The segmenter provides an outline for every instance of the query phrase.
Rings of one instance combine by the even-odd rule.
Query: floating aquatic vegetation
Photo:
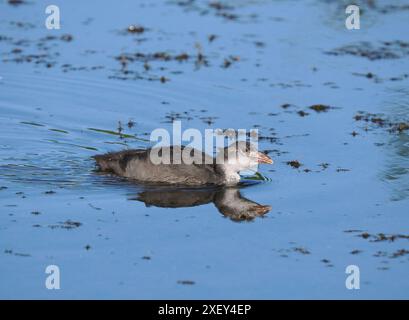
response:
[[[366,58],[370,60],[393,59],[397,59],[402,58],[409,55],[409,43],[407,42],[397,40],[395,41],[385,41],[378,44],[374,44],[369,42],[361,42],[353,44],[343,46],[330,51],[325,52],[326,54],[338,56],[343,55],[349,55]]]
[[[97,151],[98,151],[98,149],[94,147],[88,146],[79,145],[71,143],[66,142],[62,142],[54,139],[45,139],[45,141],[52,142],[52,143],[64,145],[77,147],[80,148],[88,150]]]
[[[374,127],[384,128],[388,130],[388,132],[393,133],[401,133],[409,130],[409,119],[393,119],[383,114],[377,114],[360,111],[354,117],[355,121],[363,122]],[[364,130],[368,130],[367,126]]]
[[[297,169],[301,167],[303,164],[301,163],[297,160],[293,160],[291,161],[287,161],[286,164],[292,167]]]
[[[82,223],[70,220],[67,220],[63,222],[59,222],[58,224],[52,225],[47,226],[52,229],[64,229],[68,230],[75,229],[81,226],[82,224]]]
[[[44,127],[44,126],[45,125],[41,124],[35,122],[29,121],[22,121],[19,123],[33,126]]]
[[[137,137],[136,135],[131,134],[127,134],[117,131],[103,129],[95,128],[87,128],[87,130],[88,130],[100,133],[112,135],[120,137],[125,138],[133,139],[143,141],[149,141],[149,140]]]
[[[327,112],[330,108],[331,110],[331,107],[327,105],[320,104],[316,104],[311,106],[308,108],[317,112],[317,113],[322,112]]]
[[[59,129],[51,128],[48,130],[55,132],[67,134],[69,134],[69,132],[65,130]]]

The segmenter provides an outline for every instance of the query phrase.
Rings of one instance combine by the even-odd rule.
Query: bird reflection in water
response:
[[[130,199],[144,202],[147,207],[152,206],[166,208],[172,208],[193,207],[213,203],[220,213],[234,221],[249,221],[258,217],[262,217],[271,210],[271,206],[259,204],[246,198],[241,195],[240,188],[234,187],[223,187],[225,188],[197,189],[166,189],[162,188],[156,189],[146,189]]]

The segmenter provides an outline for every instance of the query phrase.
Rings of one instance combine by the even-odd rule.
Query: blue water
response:
[[[361,30],[345,29],[345,1],[228,1],[232,8],[219,10],[209,6],[209,1],[89,1],[53,1],[61,10],[61,30],[47,30],[44,25],[46,1],[30,1],[15,7],[2,0],[0,8],[0,298],[165,298],[249,298],[254,299],[297,298],[409,298],[409,255],[400,250],[408,250],[409,210],[409,131],[398,132],[353,118],[360,111],[375,113],[396,122],[409,122],[409,59],[405,46],[381,44],[398,40],[408,44],[409,12],[406,1],[384,1],[362,2]],[[95,172],[91,155],[128,148],[148,147],[149,132],[157,128],[171,128],[170,120],[178,112],[184,128],[258,128],[261,134],[271,138],[260,141],[259,148],[270,151],[274,166],[260,166],[260,172],[269,180],[241,188],[240,195],[250,201],[272,207],[264,217],[240,221],[219,211],[212,201],[193,207],[168,208],[152,205],[137,200],[146,187]],[[376,52],[393,52],[397,57],[371,60],[364,56],[327,54],[339,48],[366,40]],[[49,265],[60,266],[61,290],[47,290],[45,268]],[[360,290],[348,290],[345,285],[347,265],[357,265],[360,270]],[[151,59],[156,52],[164,52],[173,57],[186,52],[189,56],[187,61]],[[143,34],[128,34],[126,28],[132,24],[144,26]],[[333,107],[326,112],[316,112],[307,107],[322,103]],[[378,233],[404,236],[375,242]],[[148,62],[129,59],[136,53],[143,53]],[[119,123],[130,137],[116,136]],[[80,222],[80,227],[64,228],[66,221]],[[294,159],[303,164],[297,169],[286,164]],[[199,51],[206,57],[207,65],[198,59]],[[122,55],[127,65],[123,68],[117,58]],[[189,198],[190,190],[174,199]],[[130,120],[136,123],[131,129],[126,125]],[[299,110],[309,114],[300,117]]]

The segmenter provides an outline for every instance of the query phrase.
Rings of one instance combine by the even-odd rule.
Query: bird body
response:
[[[159,147],[147,149],[141,149],[127,150],[99,155],[93,157],[101,171],[114,173],[114,174],[141,182],[148,183],[160,183],[195,186],[202,185],[236,185],[240,180],[239,171],[249,166],[250,160],[245,165],[238,164],[238,161],[220,163],[221,157],[225,158],[229,152],[231,152],[230,146],[223,149],[225,151],[214,158],[196,149],[180,146],[171,146],[169,147]],[[260,153],[256,153],[257,159],[265,161],[261,163],[272,163],[272,160],[267,156]],[[158,156],[170,155],[167,161],[156,163],[155,157]],[[193,155],[193,161],[184,159],[183,154]],[[247,152],[250,159],[250,148]]]

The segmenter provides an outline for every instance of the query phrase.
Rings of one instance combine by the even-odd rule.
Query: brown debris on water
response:
[[[209,65],[208,61],[206,57],[203,53],[203,50],[201,45],[199,44],[201,43],[196,43],[195,46],[197,53],[195,63],[196,68],[198,69],[202,66],[207,66]]]
[[[184,10],[189,12],[192,11],[196,12],[200,15],[205,15],[212,14],[217,17],[220,17],[226,20],[231,21],[255,21],[259,15],[253,13],[243,14],[238,14],[235,5],[234,7],[235,1],[205,1],[183,0],[177,0],[172,2],[180,7],[184,8]]]
[[[409,240],[409,235],[401,234],[387,234],[383,233],[371,234],[367,232],[364,232],[357,235],[357,236],[362,238],[365,239],[369,239],[370,242],[381,242],[385,241],[389,242],[393,242],[400,239],[404,239]]]
[[[194,285],[195,283],[194,281],[190,280],[178,280],[177,283],[183,285]]]
[[[401,250],[398,250],[391,255],[390,257],[392,258],[396,258],[404,256],[408,254],[409,254],[409,250],[403,249],[399,249]]]
[[[300,115],[302,117],[304,117],[310,114],[302,110],[301,110],[297,112],[299,116]]]
[[[231,65],[231,61],[227,59],[225,59],[223,65],[222,66],[223,68],[227,68]]]
[[[218,1],[213,1],[208,4],[209,6],[209,7],[213,8],[217,10],[228,10],[232,9],[232,7],[228,5]]]
[[[224,59],[224,61],[222,65],[222,67],[226,69],[227,68],[229,68],[232,64],[232,63],[240,60],[241,59],[237,56],[229,56],[229,57]]]
[[[17,39],[0,35],[0,41],[9,44],[13,48],[7,53],[3,54],[2,58],[2,62],[7,63],[29,63],[38,66],[49,68],[56,66],[61,53],[57,50],[62,42],[70,43],[73,39],[73,36],[69,34],[64,34],[60,36],[50,35],[33,40],[31,40],[24,38]]]
[[[326,267],[332,267],[334,266],[329,259],[324,259],[326,258],[322,259],[321,258],[321,262],[325,264]]]
[[[321,104],[317,104],[310,106],[309,109],[313,110],[319,113],[320,112],[327,112],[331,107],[327,105]]]
[[[340,56],[345,55],[349,55],[366,58],[370,60],[398,59],[409,55],[409,43],[402,41],[396,40],[394,41],[384,41],[376,44],[365,41],[348,45],[334,49],[324,53],[331,55]]]
[[[356,233],[363,232],[363,230],[355,229],[349,229],[347,230],[342,231],[345,233]]]
[[[218,36],[213,34],[212,34],[208,36],[208,39],[209,43],[213,42]]]
[[[60,39],[61,40],[67,42],[71,42],[73,40],[73,36],[70,34],[65,34],[61,36]]]
[[[161,83],[165,83],[171,80],[163,76],[162,75],[159,79]]]
[[[4,249],[4,253],[10,255],[12,255],[20,257],[31,257],[31,255],[27,253],[13,252],[14,251],[10,249],[6,249],[5,251]]]
[[[294,251],[304,255],[312,254],[311,253],[308,249],[301,247],[297,247],[292,249],[294,250]]]
[[[367,78],[368,79],[372,80],[376,83],[381,83],[385,81],[402,81],[408,78],[409,76],[409,74],[405,73],[396,76],[390,77],[382,78],[379,76],[378,76],[371,72],[365,73],[358,73],[354,72],[353,75]]]
[[[171,62],[176,61],[181,63],[192,60],[196,69],[202,66],[208,66],[208,62],[206,56],[202,53],[200,45],[198,48],[198,52],[194,59],[191,59],[192,56],[185,52],[180,53],[175,55],[162,51],[150,53],[139,52],[133,53],[122,53],[114,58],[119,62],[121,67],[120,70],[116,71],[116,75],[109,77],[124,80],[134,80],[143,79],[153,81],[158,81],[164,83],[170,80],[163,76],[141,76],[138,72],[129,69],[130,65],[136,62],[140,62],[145,72],[152,70],[151,62]],[[181,71],[175,71],[171,73],[177,74],[181,73]],[[159,68],[162,71],[166,69],[163,66]]]
[[[145,28],[143,26],[137,25],[131,24],[133,25],[129,25],[126,30],[128,32],[126,33],[135,34],[141,34],[145,32]]]
[[[409,130],[409,119],[403,119],[395,120],[388,117],[383,114],[377,114],[360,111],[354,116],[354,120],[357,121],[364,122],[373,127],[385,128],[391,133],[401,133]]]
[[[218,118],[216,117],[212,117],[208,116],[210,117],[201,117],[200,119],[209,126],[210,126],[216,122],[214,121]]]
[[[285,103],[281,105],[281,108],[286,109],[287,109],[292,106],[292,105],[288,103]]]
[[[130,119],[127,124],[128,128],[130,129],[134,127],[135,126],[135,122],[131,119]]]
[[[7,1],[9,5],[18,6],[24,4],[28,3],[27,2],[23,0],[9,0]]]
[[[52,229],[64,229],[68,230],[75,229],[81,226],[82,224],[82,223],[70,220],[66,220],[65,222],[59,222],[58,224],[54,225],[49,225],[48,227]]]
[[[318,165],[323,169],[321,170],[325,170],[331,165],[329,163],[322,163]]]
[[[186,53],[182,53],[180,54],[175,56],[174,58],[175,60],[180,62],[189,60],[189,55]]]
[[[302,166],[302,162],[301,164],[298,160],[293,160],[291,161],[287,161],[286,164],[292,167],[297,169]]]

